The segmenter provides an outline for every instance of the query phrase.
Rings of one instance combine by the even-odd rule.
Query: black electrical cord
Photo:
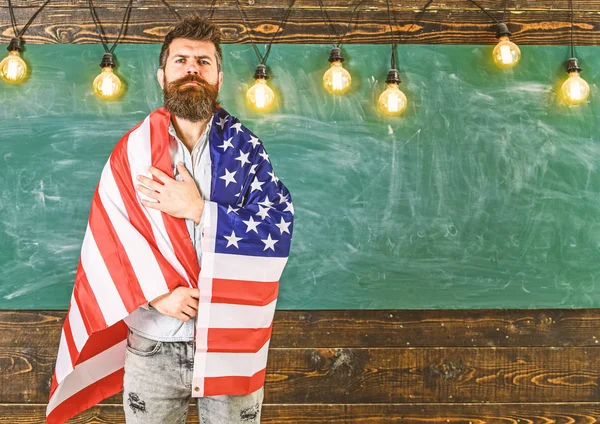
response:
[[[14,37],[19,38],[23,36],[25,32],[33,21],[43,9],[51,0],[47,0],[32,16],[20,32],[17,30],[16,19],[14,13],[14,8],[11,1],[12,0],[8,0],[9,11],[12,25],[14,33]]]
[[[129,0],[118,35],[116,40],[113,45],[109,50],[108,46],[107,41],[105,41],[106,36],[100,22],[94,7],[92,3],[92,0],[88,0],[90,11],[97,31],[106,53],[112,54],[120,40],[124,29],[126,25],[128,25],[132,7],[133,0]]]
[[[388,19],[389,24],[390,28],[391,44],[391,69],[396,69],[396,44],[394,38],[394,30],[393,28],[391,15],[390,0],[386,0]]]
[[[164,5],[174,14],[179,21],[183,20],[182,19],[179,13],[170,5],[165,1],[167,0],[161,0]]]
[[[396,64],[396,48],[397,44],[394,44],[393,32],[393,28],[391,22],[391,16],[389,0],[388,1],[388,18],[390,22],[390,27],[392,42],[392,53],[391,64],[392,64],[391,68],[395,70]],[[406,33],[410,33],[410,32],[414,26],[419,24],[423,16],[426,12],[428,8],[433,2],[433,0],[427,0],[427,1],[415,18],[413,22],[406,32]]]
[[[338,43],[337,47],[340,48],[342,44],[344,39],[349,32],[353,22],[355,18],[358,18],[358,14],[357,12],[358,8],[367,0],[362,0],[358,2],[358,3],[353,9],[351,16],[350,23],[347,28],[345,32],[340,39],[339,43]]]
[[[272,37],[268,44],[266,51],[264,55],[261,54],[257,47],[252,34],[253,32],[248,24],[245,13],[240,5],[239,0],[236,0],[236,4],[242,18],[244,24],[248,31],[250,37],[250,41],[259,60],[260,64],[266,66],[266,62],[270,53],[271,47],[274,41],[280,30],[282,30],[287,22],[293,6],[296,0],[292,0],[284,16],[280,22],[278,29]]]
[[[574,51],[574,13],[573,0],[570,0],[571,18],[571,29],[570,40],[571,54],[571,58],[575,58]]]
[[[492,19],[498,24],[502,23],[497,19],[484,8],[473,0],[469,0],[472,4],[479,8],[487,15]]]
[[[354,8],[351,15],[350,22],[347,27],[346,30],[337,43],[335,41],[338,37],[338,35],[335,29],[327,11],[324,7],[322,0],[319,0],[319,4],[321,12],[325,21],[327,25],[327,30],[330,41],[334,48],[340,48],[342,43],[344,39],[348,33],[356,15],[357,9],[367,0],[360,0]],[[331,34],[333,30],[334,35]]]

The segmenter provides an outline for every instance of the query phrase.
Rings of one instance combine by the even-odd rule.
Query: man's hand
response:
[[[173,317],[185,322],[196,316],[199,302],[199,289],[184,287],[178,287],[178,288],[151,301],[149,305],[153,307],[161,313],[165,315]]]
[[[163,172],[158,169],[151,166],[149,170],[160,182],[151,179],[141,175],[137,175],[137,180],[143,183],[136,186],[136,190],[157,201],[141,200],[142,204],[146,207],[159,210],[177,218],[184,218],[193,220],[197,224],[200,222],[205,202],[199,192],[194,180],[187,170],[181,162],[176,165],[182,180],[181,182],[171,178]]]

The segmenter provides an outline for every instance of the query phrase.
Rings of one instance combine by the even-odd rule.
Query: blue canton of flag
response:
[[[270,257],[288,257],[292,235],[294,209],[290,193],[275,173],[266,150],[261,140],[221,107],[214,116],[213,129],[210,135],[211,155],[213,166],[213,182],[211,190],[211,200],[218,202],[218,214],[215,253],[220,253]]]

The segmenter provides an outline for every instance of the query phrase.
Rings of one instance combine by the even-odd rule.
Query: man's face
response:
[[[167,59],[165,69],[158,69],[157,76],[160,85],[163,90],[165,107],[170,113],[176,116],[193,122],[197,122],[208,118],[212,116],[216,107],[218,94],[222,83],[223,73],[218,71],[215,46],[210,42],[175,38],[169,46],[169,55]]]

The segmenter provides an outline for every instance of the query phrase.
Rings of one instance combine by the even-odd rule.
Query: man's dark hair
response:
[[[222,60],[222,51],[220,46],[221,40],[221,33],[218,27],[199,15],[193,15],[184,19],[175,26],[166,36],[160,52],[159,61],[160,68],[164,69],[166,64],[169,53],[169,47],[172,41],[177,38],[181,38],[200,41],[207,41],[213,43],[216,51],[217,69],[221,72]]]

